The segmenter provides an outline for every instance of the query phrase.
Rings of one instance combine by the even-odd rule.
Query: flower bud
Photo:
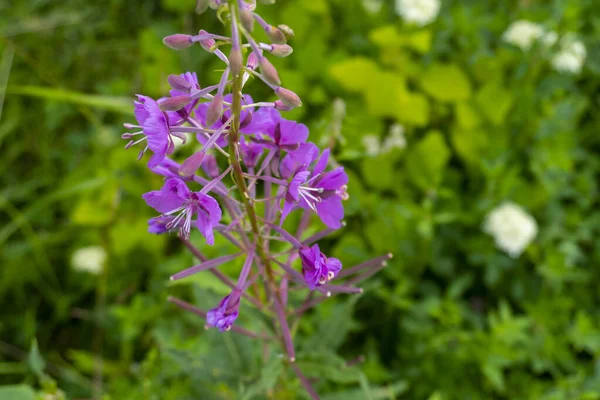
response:
[[[265,32],[272,43],[281,44],[285,44],[287,40],[287,39],[285,35],[281,30],[276,27],[270,25],[265,28]]]
[[[177,96],[158,100],[157,103],[159,107],[162,111],[177,111],[183,108],[193,100],[187,95],[180,95],[182,96]]]
[[[206,120],[205,122],[207,127],[213,126],[221,117],[223,113],[223,94],[216,94],[213,99],[211,103],[208,107],[206,114]]]
[[[284,104],[288,106],[294,108],[302,106],[302,102],[298,95],[292,91],[278,86],[275,90],[275,94],[279,97]]]
[[[275,109],[282,111],[289,111],[293,109],[294,108],[289,106],[285,104],[284,104],[282,100],[277,100],[273,103],[275,104]]]
[[[207,175],[211,178],[216,178],[220,173],[220,172],[216,158],[212,155],[210,154],[206,154],[204,158],[204,162],[202,164],[202,168]]]
[[[193,44],[192,40],[192,36],[183,34],[176,34],[165,37],[162,42],[167,46],[173,49],[177,50],[181,50],[189,47]]]
[[[277,57],[283,58],[288,56],[293,52],[293,48],[290,46],[286,44],[272,44],[271,47],[270,53]]]
[[[221,0],[208,0],[208,3],[211,9],[215,10],[218,9],[222,2]]]
[[[229,58],[229,60],[230,70],[233,76],[238,76],[241,71],[243,66],[243,62],[242,55],[240,48],[238,46],[237,50],[236,48],[232,48]]]
[[[209,0],[197,0],[196,7],[196,12],[197,14],[201,14],[205,12],[208,8],[209,4]]]
[[[253,15],[251,11],[247,9],[244,9],[240,11],[240,21],[244,29],[248,32],[252,32],[254,27],[254,23],[255,21]]]
[[[248,56],[247,63],[247,68],[254,70],[257,68],[258,64],[259,55],[258,55],[254,52],[253,52]]]
[[[204,39],[199,41],[203,49],[207,51],[208,52],[213,52],[213,51],[212,47],[216,45],[216,41],[211,37],[210,38]],[[200,30],[198,35],[206,35],[209,33],[204,30]]]
[[[270,83],[274,85],[280,85],[281,83],[276,69],[267,58],[261,57],[259,60],[261,71],[265,79]]]
[[[186,159],[181,165],[178,171],[178,174],[183,177],[189,177],[193,176],[202,164],[206,155],[203,151],[198,151],[191,156]]]
[[[168,76],[168,80],[169,84],[173,89],[181,92],[188,93],[191,91],[192,87],[191,83],[189,82],[185,79],[178,75],[174,75],[172,74]]]
[[[279,24],[278,27],[288,38],[290,37],[294,37],[295,35],[294,31],[288,26],[284,24]]]

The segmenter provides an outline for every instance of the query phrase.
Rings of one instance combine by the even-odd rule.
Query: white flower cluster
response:
[[[88,272],[97,275],[102,272],[107,255],[103,247],[99,246],[88,246],[90,247],[79,248],[73,255],[71,261],[72,267],[76,270]]]
[[[563,73],[576,74],[580,73],[584,64],[587,54],[585,46],[581,41],[577,40],[571,35],[566,35],[560,42],[560,51],[552,58],[551,63],[556,70]]]
[[[399,124],[393,124],[390,128],[388,135],[381,144],[379,137],[373,134],[365,135],[362,140],[365,151],[368,156],[376,156],[380,154],[388,153],[394,149],[403,149],[406,147],[407,143],[404,133],[404,127]]]
[[[552,31],[548,31],[541,25],[525,20],[519,20],[512,23],[502,35],[504,41],[520,48],[525,51],[530,49],[535,42],[540,42],[547,50],[558,42],[558,34]],[[576,74],[580,73],[587,55],[586,49],[583,43],[575,38],[573,34],[567,34],[560,40],[558,52],[551,57],[551,64],[556,71],[563,73]]]
[[[538,227],[535,219],[519,206],[513,203],[507,202],[492,210],[486,217],[484,227],[484,231],[493,237],[498,248],[506,252],[513,258],[519,257],[526,247],[537,237]]]
[[[375,14],[381,11],[383,4],[383,0],[363,0],[362,2],[364,7],[366,11],[372,14]]]
[[[396,11],[406,22],[413,23],[419,26],[424,26],[434,21],[436,18],[440,10],[441,4],[440,0],[396,0]]]

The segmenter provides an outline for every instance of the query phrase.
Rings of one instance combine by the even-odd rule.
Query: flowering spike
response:
[[[176,34],[165,37],[162,42],[167,46],[175,50],[181,50],[189,47],[193,44],[192,40],[192,36],[183,34]]]

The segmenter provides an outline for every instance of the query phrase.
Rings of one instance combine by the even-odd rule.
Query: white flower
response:
[[[580,73],[585,61],[587,54],[585,46],[581,41],[577,40],[571,35],[566,35],[560,42],[560,51],[552,58],[551,63],[555,70],[564,73],[576,74]]]
[[[368,156],[376,156],[380,154],[381,150],[380,140],[378,136],[373,134],[368,134],[370,135],[365,135],[362,139],[363,144],[365,148],[365,151]]]
[[[513,258],[517,258],[534,239],[537,235],[538,229],[535,219],[524,211],[521,207],[513,203],[507,202],[492,210],[486,217],[484,227],[484,231],[493,237],[498,248],[506,252]]]
[[[541,38],[545,35],[545,31],[542,26],[532,22],[524,20],[519,20],[512,23],[502,35],[503,40],[520,48],[523,50],[529,50],[535,41]]]
[[[396,0],[396,11],[405,21],[413,23],[419,26],[424,26],[434,21],[438,15],[441,5],[440,0]]]
[[[404,149],[407,143],[404,134],[404,127],[399,124],[394,124],[390,127],[389,134],[383,142],[381,149],[381,153],[387,153],[396,148],[399,149]]]
[[[558,41],[558,35],[556,32],[552,31],[548,31],[540,38],[540,42],[547,48],[549,48],[555,45]]]
[[[383,5],[383,0],[363,0],[362,2],[364,7],[366,11],[372,14],[378,13],[381,9]]]
[[[90,246],[88,247],[80,248],[74,253],[71,259],[71,263],[73,268],[80,271],[85,271],[97,275],[102,272],[107,255],[104,249],[100,246]]]

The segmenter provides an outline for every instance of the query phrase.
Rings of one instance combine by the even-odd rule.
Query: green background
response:
[[[600,214],[598,191],[600,172],[600,12],[596,0],[444,0],[436,22],[421,28],[401,22],[389,0],[377,14],[366,13],[359,0],[282,0],[259,9],[268,21],[287,24],[295,30],[290,58],[273,60],[284,83],[302,97],[305,106],[286,115],[306,123],[316,144],[335,143],[335,159],[346,166],[351,178],[346,227],[322,244],[347,266],[390,251],[396,255],[387,268],[365,285],[364,295],[331,299],[303,319],[295,338],[300,365],[325,399],[600,399]],[[202,329],[204,321],[179,311],[165,301],[168,294],[178,294],[203,306],[216,302],[224,289],[206,275],[172,288],[167,277],[193,261],[174,237],[148,235],[145,221],[154,214],[142,201],[141,194],[159,188],[161,181],[135,159],[136,151],[123,151],[122,122],[133,122],[132,101],[135,92],[158,98],[168,92],[167,75],[196,70],[202,84],[213,84],[219,79],[218,62],[199,48],[176,52],[163,46],[160,38],[176,32],[192,33],[201,28],[222,33],[214,14],[194,15],[194,0],[4,1],[0,4],[0,334],[0,399],[62,398],[151,399],[306,399],[299,383],[278,357],[263,363],[258,342]],[[561,34],[575,32],[587,46],[588,57],[580,75],[559,74],[550,67],[545,50],[536,46],[525,52],[502,41],[501,34],[517,19],[529,19]],[[498,249],[482,228],[486,213],[508,199],[519,204],[538,221],[539,235],[520,257],[513,259]],[[366,156],[362,138],[368,134],[384,138],[394,122],[404,125],[407,147],[374,157]],[[108,254],[105,271],[98,276],[71,268],[72,253],[86,246],[102,246]],[[333,99],[342,98],[348,107],[339,137],[333,132]],[[273,94],[257,83],[249,90],[256,99],[271,99]],[[345,362],[361,356],[366,360],[353,367]],[[224,247],[217,244],[208,255],[222,254]]]

